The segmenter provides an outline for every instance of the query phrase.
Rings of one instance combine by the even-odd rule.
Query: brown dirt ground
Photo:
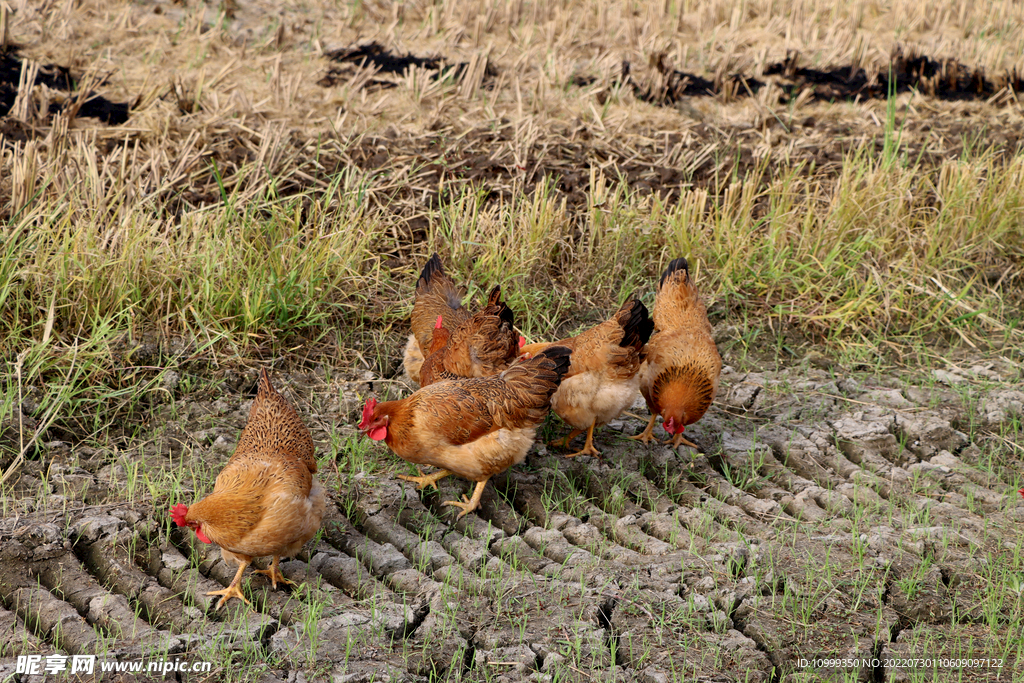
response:
[[[386,674],[394,680],[802,680],[812,672],[799,661],[817,658],[1003,657],[1006,673],[1017,665],[1004,621],[985,611],[994,592],[1013,605],[1012,587],[984,570],[1018,550],[1024,506],[1013,489],[1022,443],[999,440],[1024,413],[1024,386],[1019,367],[1001,360],[979,362],[929,377],[862,376],[833,365],[827,371],[816,354],[803,364],[779,371],[741,372],[726,368],[716,406],[691,432],[703,452],[641,446],[622,437],[641,428],[632,418],[614,422],[597,435],[604,458],[570,460],[538,444],[524,464],[491,480],[480,512],[459,521],[440,503],[467,490],[467,482],[446,479],[438,492],[420,492],[393,477],[392,455],[372,472],[350,472],[353,445],[332,440],[332,431],[352,436],[362,397],[393,383],[370,373],[347,379],[321,372],[278,374],[275,379],[302,412],[327,463],[321,474],[334,502],[322,535],[283,568],[301,586],[273,591],[261,576],[247,579],[255,612],[236,604],[218,614],[204,591],[227,584],[233,573],[215,549],[168,525],[165,496],[130,504],[124,485],[133,466],[151,473],[185,466],[183,500],[222,466],[245,422],[255,375],[230,372],[212,375],[207,400],[183,395],[153,408],[153,431],[123,447],[93,448],[53,440],[26,466],[9,494],[13,512],[0,526],[0,615],[6,654],[108,651],[124,661],[162,648],[176,657],[213,660],[217,677],[232,678],[224,647],[246,668],[245,679],[284,680],[331,673],[362,681]],[[864,680],[955,680],[953,670],[848,665],[813,675]],[[973,680],[1009,680],[993,670],[972,672]],[[541,436],[561,434],[563,426],[552,417]]]

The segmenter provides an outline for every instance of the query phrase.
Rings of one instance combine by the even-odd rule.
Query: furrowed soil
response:
[[[727,366],[711,411],[686,433],[700,450],[626,440],[644,425],[625,416],[595,434],[602,458],[568,459],[544,442],[562,436],[565,425],[551,416],[524,463],[490,480],[480,510],[458,521],[444,502],[469,492],[468,482],[443,479],[439,491],[418,491],[394,475],[413,470],[379,446],[369,444],[354,427],[367,396],[404,395],[412,389],[399,375],[406,320],[375,320],[372,309],[334,353],[301,345],[270,363],[262,347],[250,357],[212,360],[158,329],[116,365],[164,370],[163,382],[143,411],[96,440],[88,416],[61,416],[0,491],[0,681],[45,681],[16,671],[16,655],[95,654],[110,660],[213,662],[212,672],[171,674],[178,680],[334,681],[1022,681],[1024,379],[1019,348],[945,356],[936,366],[883,371],[844,367],[806,344],[783,366],[767,349],[742,354],[735,343],[738,329],[723,307],[711,307],[718,342]],[[1023,124],[1019,93],[1022,9],[1007,2],[999,10],[917,3],[894,11],[796,3],[773,19],[760,3],[17,3],[6,15],[0,86],[0,213],[5,221],[36,191],[30,180],[74,152],[81,161],[59,170],[105,180],[119,166],[137,169],[137,197],[172,227],[240,192],[240,203],[273,185],[279,196],[327,188],[336,173],[354,168],[371,178],[372,200],[394,215],[382,265],[410,295],[433,226],[428,213],[477,187],[487,203],[530,194],[549,184],[572,222],[592,208],[599,177],[617,179],[631,191],[670,201],[696,186],[715,194],[746,170],[779,166],[802,168],[827,181],[853,149],[884,150],[897,116],[901,156],[932,166],[979,146],[1009,157],[1018,149]],[[282,568],[296,584],[274,590],[263,576],[247,573],[243,585],[254,607],[233,600],[220,612],[206,592],[224,587],[235,573],[218,550],[173,527],[167,510],[209,491],[247,420],[259,357],[312,432],[331,501],[322,532]],[[0,472],[7,469],[38,414],[44,381],[28,387],[0,424]],[[163,679],[155,674],[94,673],[95,680]]]
[[[971,680],[1015,680],[1020,654],[1004,613],[991,613],[993,606],[1019,605],[1019,587],[991,570],[1019,551],[1024,507],[1012,487],[1019,474],[1020,431],[1012,426],[1024,412],[1024,387],[1018,366],[996,359],[920,376],[869,376],[807,363],[782,370],[740,372],[726,366],[716,405],[688,434],[702,451],[625,440],[643,425],[628,417],[597,432],[602,458],[566,459],[559,450],[538,444],[523,464],[491,480],[479,511],[458,521],[441,503],[469,491],[470,483],[451,479],[423,493],[394,477],[393,457],[380,453],[381,465],[335,433],[350,435],[363,398],[392,383],[370,373],[349,380],[320,373],[276,373],[274,380],[311,426],[331,504],[321,535],[282,567],[297,586],[272,590],[266,578],[246,575],[252,610],[234,600],[218,613],[206,591],[228,584],[234,572],[217,550],[170,526],[165,497],[144,495],[167,468],[185,470],[179,500],[191,501],[228,457],[247,418],[256,375],[229,373],[210,384],[216,399],[178,396],[153,409],[153,428],[123,448],[74,448],[55,440],[22,468],[1,533],[0,596],[4,647],[8,653],[99,653],[122,661],[166,656],[214,662],[221,677],[229,666],[247,666],[244,678],[270,681],[336,675],[335,680],[799,680],[959,680],[960,670],[942,659],[972,658],[986,662],[971,672]],[[846,659],[846,664],[813,670],[801,660]],[[554,439],[566,429],[552,417],[539,435]]]

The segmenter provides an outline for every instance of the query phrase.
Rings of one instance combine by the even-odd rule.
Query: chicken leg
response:
[[[570,441],[584,431],[583,429],[574,429],[568,433],[564,438],[556,438],[546,443],[550,446],[555,446],[557,445],[562,448],[567,448]]]
[[[270,579],[272,583],[272,587],[276,590],[278,581],[288,585],[296,585],[295,582],[288,579],[280,572],[279,565],[280,557],[275,555],[269,568],[267,569],[257,569],[253,572],[267,575]]]
[[[674,437],[667,440],[663,443],[667,444],[671,443],[673,448],[677,448],[681,445],[685,445],[694,449],[694,450],[701,451],[700,447],[684,437],[682,432],[678,432]]]
[[[421,490],[429,486],[433,486],[434,490],[438,490],[436,482],[453,473],[447,470],[441,469],[429,475],[423,475],[421,470],[418,467],[419,476],[404,475],[398,475],[398,478],[407,481],[412,482],[417,484],[417,490]]]
[[[644,431],[639,434],[627,437],[634,440],[639,440],[646,444],[653,440],[656,440],[652,433],[657,415],[651,415],[648,423]]]
[[[454,506],[462,509],[456,519],[460,519],[480,506],[480,503],[485,486],[489,478],[482,481],[477,482],[471,499],[467,499],[463,494],[463,501],[446,501],[441,504],[444,506]]]
[[[215,609],[219,610],[224,605],[226,601],[233,597],[238,598],[251,607],[251,602],[244,596],[239,587],[242,576],[245,569],[251,562],[252,561],[240,562],[239,567],[229,586],[225,589],[207,592],[206,595],[211,596],[222,596]]]
[[[587,430],[587,436],[583,449],[574,453],[565,455],[565,457],[569,458],[581,455],[590,455],[594,457],[600,457],[601,453],[593,446],[593,434],[596,424],[594,422]],[[573,436],[583,431],[584,430],[574,430]]]

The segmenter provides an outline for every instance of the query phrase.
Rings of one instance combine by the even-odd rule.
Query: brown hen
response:
[[[549,343],[537,343],[524,346],[521,353],[530,356],[552,345],[566,346],[572,350],[572,361],[568,372],[551,400],[551,409],[574,429],[562,439],[562,447],[567,447],[570,440],[586,430],[587,434],[583,449],[566,457],[581,455],[601,455],[593,444],[594,429],[616,418],[634,402],[639,388],[639,371],[643,359],[642,350],[650,337],[654,324],[649,317],[646,307],[637,299],[631,298],[625,302],[611,318],[573,337]]]
[[[534,441],[536,426],[547,414],[551,397],[568,369],[570,351],[563,347],[553,347],[531,359],[518,362],[497,375],[475,378],[460,378],[436,382],[404,399],[379,403],[373,398],[366,403],[359,427],[373,440],[385,442],[399,457],[417,465],[432,465],[442,469],[429,475],[399,477],[414,482],[421,489],[453,473],[477,482],[471,499],[442,503],[461,508],[459,518],[478,508],[487,481],[494,475],[523,460]]]
[[[473,316],[461,305],[461,294],[444,270],[438,255],[434,254],[427,262],[417,283],[416,298],[412,313],[412,330],[404,352],[404,366],[409,377],[422,387],[434,380],[433,376],[425,383],[422,376],[422,368],[432,341],[433,329],[438,318],[442,319],[446,340],[446,347],[441,358],[433,365],[451,375],[463,377],[483,377],[504,370],[516,358],[518,347],[523,341],[513,331],[513,313],[501,299],[501,290],[499,285],[491,289],[486,307]]]
[[[662,416],[664,429],[673,436],[670,440],[674,447],[684,444],[694,448],[698,447],[682,436],[685,426],[695,423],[706,413],[716,395],[722,362],[713,338],[705,307],[690,277],[686,258],[678,258],[670,263],[659,282],[653,313],[654,331],[647,345],[645,362],[640,371],[640,390],[648,405],[651,415],[648,425],[642,433],[633,437],[646,443],[653,439],[652,432],[657,416]]]
[[[443,316],[438,316],[428,358],[421,371],[420,382],[422,388],[441,378],[468,377],[482,377],[492,375],[507,368],[518,356],[520,345],[518,335],[513,331],[514,319],[513,311],[500,299],[501,289],[495,285],[488,298],[488,306],[453,328],[444,326]]]
[[[216,480],[213,492],[192,506],[176,505],[171,512],[176,525],[192,528],[201,542],[219,544],[224,560],[238,563],[238,569],[228,588],[207,594],[222,596],[217,605],[218,609],[232,596],[249,603],[239,588],[244,569],[257,557],[272,556],[270,568],[256,571],[268,575],[275,589],[278,581],[293,584],[279,572],[280,557],[293,556],[318,530],[326,508],[324,488],[313,476],[317,471],[314,445],[308,430],[292,407],[272,386],[267,371],[261,370],[257,394],[251,408],[248,421],[233,454]]]

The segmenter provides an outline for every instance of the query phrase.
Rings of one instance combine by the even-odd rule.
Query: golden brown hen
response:
[[[566,457],[581,455],[601,455],[593,444],[594,429],[616,418],[634,402],[639,388],[639,371],[643,359],[642,350],[650,337],[654,324],[649,317],[646,307],[637,299],[632,298],[625,302],[611,318],[574,337],[548,343],[537,343],[525,346],[520,351],[525,355],[530,356],[552,345],[565,346],[572,350],[572,361],[568,372],[551,400],[551,409],[574,429],[562,440],[562,446],[567,447],[570,440],[586,430],[587,436],[583,449]]]
[[[713,338],[705,307],[690,277],[686,258],[678,258],[670,263],[659,282],[653,313],[654,331],[647,345],[645,362],[640,371],[640,389],[652,415],[643,433],[632,437],[646,443],[653,439],[652,432],[657,416],[662,415],[664,429],[672,436],[673,448],[683,444],[696,448],[697,446],[683,437],[684,426],[697,422],[706,413],[716,395],[722,362]]]
[[[520,339],[513,329],[514,321],[513,311],[500,299],[501,289],[495,285],[488,298],[488,306],[453,328],[444,326],[443,316],[439,315],[436,323],[429,355],[421,370],[420,383],[421,387],[427,386],[440,378],[465,377],[482,377],[495,374],[507,368],[519,355]]]
[[[447,334],[447,349],[435,365],[454,375],[464,377],[482,377],[504,370],[517,357],[517,347],[524,341],[513,332],[513,313],[501,299],[501,286],[494,287],[489,294],[487,306],[473,316],[461,305],[461,294],[444,270],[438,255],[434,254],[425,265],[416,287],[416,299],[412,313],[412,330],[404,352],[404,366],[409,377],[422,387],[431,382],[423,382],[422,367],[432,342],[433,329],[439,317]]]
[[[269,575],[274,589],[279,581],[291,584],[279,571],[279,558],[294,555],[319,529],[326,507],[324,488],[313,476],[317,471],[314,446],[309,432],[287,400],[275,391],[266,371],[262,369],[257,392],[248,420],[234,453],[218,476],[212,493],[190,507],[179,503],[171,511],[175,524],[193,529],[201,542],[219,544],[225,562],[233,561],[240,565],[228,588],[207,594],[221,596],[217,609],[233,596],[249,604],[239,587],[244,570],[256,557],[273,556],[269,569],[255,571]]]
[[[436,382],[401,400],[379,403],[373,398],[366,403],[359,428],[375,441],[384,441],[399,457],[417,465],[432,465],[442,469],[429,475],[399,477],[414,482],[421,489],[453,473],[477,482],[472,498],[442,503],[461,508],[460,518],[478,507],[487,481],[493,476],[524,459],[534,440],[536,425],[543,420],[548,411],[550,398],[568,369],[570,351],[563,347],[553,347],[531,359],[518,362],[499,374],[487,377],[454,379]]]

